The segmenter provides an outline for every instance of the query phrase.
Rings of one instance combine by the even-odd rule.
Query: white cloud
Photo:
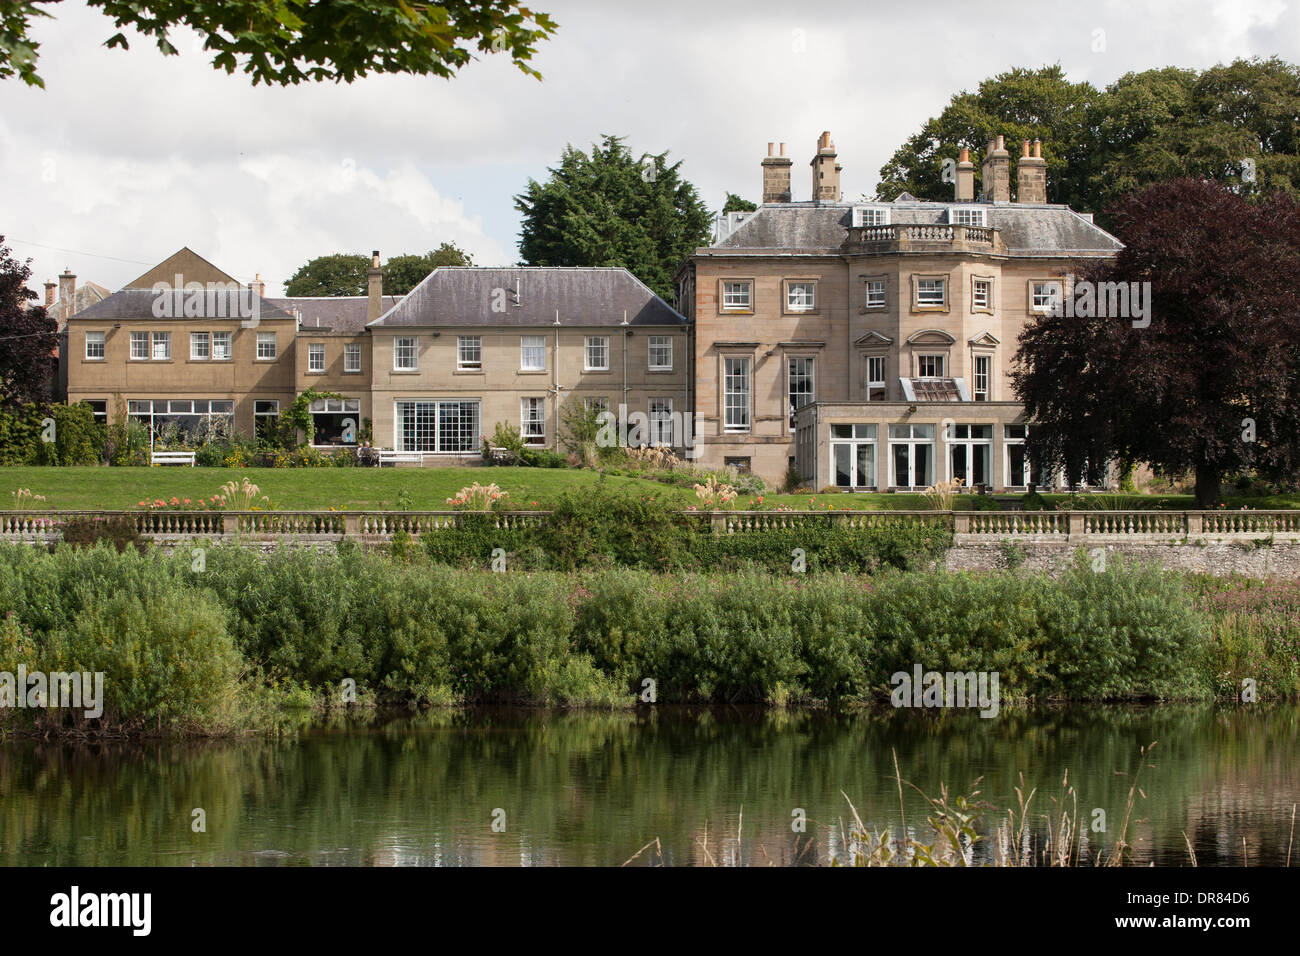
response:
[[[830,129],[843,162],[845,195],[873,192],[880,168],[899,145],[957,92],[1013,67],[1059,63],[1071,78],[1103,85],[1130,71],[1172,65],[1202,68],[1240,56],[1271,54],[1300,62],[1296,4],[1287,0],[1156,0],[1140,7],[1124,0],[1082,6],[1065,1],[1038,3],[1021,13],[946,0],[917,5],[836,2],[810,7],[774,0],[705,3],[683,0],[633,5],[577,0],[535,0],[561,24],[557,35],[541,47],[535,64],[546,77],[540,84],[498,57],[474,63],[453,80],[388,76],[347,84],[254,89],[242,74],[216,73],[188,35],[176,38],[182,55],[166,58],[137,36],[129,53],[101,47],[114,28],[100,13],[69,1],[37,27],[46,91],[0,83],[0,175],[7,184],[0,229],[12,237],[150,264],[186,244],[243,279],[259,271],[274,288],[311,256],[346,250],[395,254],[455,241],[486,265],[515,261],[518,219],[511,197],[556,162],[566,142],[585,148],[603,133],[623,134],[636,152],[669,150],[714,209],[728,190],[757,199],[766,141],[788,142],[797,197],[809,195],[808,160],[819,132]],[[19,255],[33,255],[36,282],[70,265],[79,276],[115,287],[144,271],[144,265],[14,244]],[[1092,48],[1095,29],[1106,30],[1106,50]]]

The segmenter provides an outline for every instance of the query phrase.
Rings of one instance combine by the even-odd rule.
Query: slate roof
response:
[[[301,318],[301,326],[304,331],[315,329],[344,333],[359,333],[364,331],[367,324],[369,300],[367,296],[341,296],[337,297],[303,297],[269,298],[263,300],[290,314],[294,314],[296,309]],[[381,315],[399,302],[401,297],[394,295],[383,295],[381,302]]]
[[[703,250],[704,254],[716,251],[743,255],[777,251],[811,254],[839,254],[851,228],[853,207],[866,205],[890,207],[892,224],[947,224],[949,207],[984,206],[989,227],[997,228],[1009,254],[1016,257],[1079,257],[1113,255],[1123,247],[1119,240],[1067,206],[1050,204],[930,202],[901,197],[893,203],[828,203],[800,202],[762,205],[723,240]]]
[[[82,319],[113,320],[142,320],[155,318],[153,307],[157,293],[147,289],[128,289],[119,291],[77,313],[73,318]],[[260,319],[292,319],[292,315],[273,304],[272,300],[261,298],[260,303]],[[227,315],[213,318],[222,319],[237,319],[238,316]]]
[[[625,315],[630,326],[680,326],[688,320],[622,267],[438,267],[395,306],[369,325],[374,326],[461,326],[500,327],[553,326],[557,316],[564,326],[607,326],[621,323]],[[493,303],[504,303],[504,311],[493,311]]]

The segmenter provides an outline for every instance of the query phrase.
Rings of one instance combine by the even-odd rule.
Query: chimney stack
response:
[[[252,283],[250,283],[250,290],[257,295],[259,299],[265,296],[265,283],[260,277],[260,273],[257,273]]]
[[[982,168],[983,200],[990,202],[1009,202],[1011,198],[1009,169],[1010,163],[1009,154],[1006,150],[1004,136],[999,135],[988,143],[985,159]]]
[[[382,312],[382,285],[383,273],[380,267],[380,260],[379,251],[372,251],[372,262],[367,274],[368,298],[368,322],[377,319]]]
[[[964,147],[959,150],[959,156],[956,168],[955,191],[955,202],[971,202],[975,199],[974,186],[974,164],[970,159],[969,149]]]
[[[65,265],[65,271],[59,277],[59,309],[56,317],[61,324],[72,314],[75,304],[76,277]]]
[[[812,161],[813,200],[837,202],[841,197],[839,178],[842,166],[836,162],[836,152],[828,131],[824,131],[819,138],[817,151]]]
[[[1017,202],[1043,204],[1047,203],[1046,190],[1046,161],[1042,156],[1040,140],[1035,139],[1032,144],[1027,140],[1022,143],[1022,154],[1017,167],[1018,177]]]
[[[56,295],[57,283],[53,281],[46,281],[44,284],[45,295],[44,306],[48,309],[56,301]]]
[[[762,160],[763,174],[763,204],[774,203],[785,203],[791,201],[791,174],[792,160],[786,157],[786,143],[780,143],[780,156],[773,155],[773,143],[768,143],[767,157]]]

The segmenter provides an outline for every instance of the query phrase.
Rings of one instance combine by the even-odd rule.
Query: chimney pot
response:
[[[1010,184],[1010,159],[1005,147],[1005,136],[997,135],[990,143],[982,168],[982,187],[984,200],[994,202],[1007,202],[1011,201]]]
[[[813,195],[814,201],[828,201],[835,202],[841,199],[839,177],[842,167],[836,161],[836,152],[828,131],[824,131],[819,138],[817,151],[811,163]]]
[[[1023,154],[1018,163],[1017,170],[1017,191],[1016,202],[1023,203],[1045,204],[1047,200],[1046,193],[1046,163],[1041,154],[1041,141],[1035,140],[1031,153],[1029,141],[1024,141]]]
[[[767,156],[771,158],[774,154],[774,150],[775,146],[774,142],[770,141],[767,144]]]
[[[773,143],[768,143],[768,155],[762,161],[763,179],[762,200],[763,204],[790,202],[792,197],[791,190],[791,174],[792,160],[785,156],[785,143],[780,143],[780,156],[773,155]]]
[[[1030,149],[1030,141],[1025,139],[1022,143],[1022,158],[1030,157],[1031,154]]]

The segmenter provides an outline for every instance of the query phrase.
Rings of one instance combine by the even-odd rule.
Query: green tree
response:
[[[286,284],[286,295],[293,297],[304,296],[351,296],[366,295],[368,291],[368,274],[372,259],[365,255],[340,253],[314,258],[299,268]],[[424,254],[404,254],[391,257],[381,267],[384,273],[384,293],[394,295],[405,295],[438,266],[473,266],[472,257],[452,243],[444,242],[437,249]]]
[[[471,255],[451,243],[443,242],[437,249],[423,255],[407,254],[391,257],[384,265],[384,289],[386,294],[405,295],[434,270],[441,266],[473,266]]]
[[[943,179],[944,160],[954,159],[962,146],[970,149],[978,170],[987,142],[1002,133],[1010,143],[1041,138],[1047,164],[1048,200],[1090,210],[1082,184],[1086,179],[1086,163],[1092,139],[1087,129],[1089,109],[1099,92],[1088,83],[1069,83],[1059,65],[1032,70],[1017,68],[982,82],[976,91],[958,93],[940,115],[930,119],[898,149],[880,172],[877,199],[890,199],[905,191],[925,200],[952,200],[953,184]]]
[[[474,58],[474,52],[506,54],[522,72],[540,79],[540,74],[529,66],[538,43],[552,36],[558,26],[549,16],[511,0],[446,0],[436,3],[408,0],[379,3],[357,0],[85,0],[113,19],[118,30],[128,27],[153,40],[165,56],[179,52],[169,39],[169,30],[184,26],[205,37],[204,49],[212,54],[212,66],[232,74],[238,67],[256,83],[284,85],[323,80],[350,82],[370,74],[395,73],[449,77]],[[30,85],[45,86],[36,70],[39,45],[28,35],[32,19],[51,16],[48,8],[60,0],[18,0],[0,6],[0,79],[16,75]],[[129,48],[122,31],[107,39],[106,46]]]
[[[286,295],[293,297],[324,296],[354,296],[367,294],[367,275],[372,260],[368,256],[340,253],[318,257],[310,260],[295,273],[286,284]]]
[[[1025,139],[1041,138],[1047,163],[1048,200],[1099,213],[1100,222],[1110,225],[1103,211],[1124,194],[1153,183],[1189,176],[1216,179],[1246,194],[1279,191],[1300,195],[1300,68],[1276,58],[1236,61],[1201,72],[1170,67],[1127,74],[1103,90],[1068,80],[1059,66],[1012,70],[983,81],[975,92],[957,93],[946,108],[900,146],[881,171],[877,199],[890,199],[904,191],[931,200],[951,199],[953,186],[944,176],[944,163],[968,146],[978,168],[989,139],[1004,134],[1015,160],[1015,144]]]
[[[721,214],[725,215],[732,212],[747,212],[754,211],[758,208],[757,204],[742,198],[736,194],[728,192],[726,198]]]
[[[632,156],[619,136],[605,135],[589,154],[568,146],[545,184],[530,179],[526,192],[515,197],[515,206],[523,215],[519,249],[525,264],[543,266],[620,266],[628,269],[660,296],[671,302],[674,297],[672,278],[675,269],[692,251],[707,240],[711,218],[695,187],[679,175],[680,161],[669,166],[666,153]]]

